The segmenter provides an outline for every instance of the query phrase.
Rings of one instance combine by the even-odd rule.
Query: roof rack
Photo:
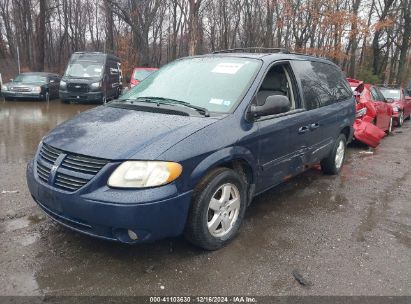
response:
[[[280,53],[289,54],[291,53],[288,49],[284,48],[274,48],[256,47],[249,47],[245,48],[237,48],[229,49],[214,51],[213,54],[224,53],[234,53],[241,52],[260,53]]]

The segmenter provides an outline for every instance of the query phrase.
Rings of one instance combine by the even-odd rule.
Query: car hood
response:
[[[83,83],[88,84],[96,82],[101,81],[101,77],[89,77],[85,78],[77,77],[70,77],[64,76],[62,79],[62,81],[64,81],[68,83]]]
[[[218,120],[213,118],[173,115],[138,111],[107,106],[101,106],[82,113],[72,119],[65,122],[53,129],[43,140],[46,144],[62,150],[78,154],[114,160],[135,159],[155,159],[164,152],[188,136]]]
[[[46,84],[43,82],[34,83],[32,82],[27,83],[25,82],[9,82],[4,84],[5,86],[18,87],[33,87],[42,86]]]

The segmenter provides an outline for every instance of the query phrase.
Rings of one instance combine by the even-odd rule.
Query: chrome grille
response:
[[[80,188],[86,184],[89,180],[76,177],[60,173],[57,173],[54,185],[61,188],[66,189],[70,191],[74,191]]]
[[[109,162],[105,160],[99,160],[99,159],[81,156],[75,155],[67,155],[63,161],[64,162],[60,165],[63,167],[74,171],[79,171],[88,174],[94,174],[98,173],[101,169],[103,167]]]
[[[55,148],[43,143],[36,162],[37,164],[37,174],[40,180],[48,184],[53,166],[58,165],[57,170],[52,178],[52,185],[57,188],[72,192],[78,190],[89,182],[109,161],[105,159],[96,158],[85,156],[75,154],[61,150]]]
[[[38,161],[37,162],[37,173],[39,177],[43,182],[47,183],[48,181],[51,169],[43,165]]]
[[[29,87],[11,87],[10,90],[16,92],[30,92],[33,90]]]
[[[63,151],[54,148],[48,145],[44,144],[43,144],[41,149],[40,150],[40,155],[42,159],[49,163],[54,164],[58,157],[62,152]]]
[[[67,90],[70,92],[81,92],[85,93],[89,91],[89,86],[88,84],[80,83],[71,83],[67,84]]]

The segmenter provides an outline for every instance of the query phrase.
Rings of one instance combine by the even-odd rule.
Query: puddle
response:
[[[0,289],[2,296],[31,296],[40,295],[39,287],[35,278],[33,274],[27,273],[14,273],[7,276],[8,283],[4,284]]]
[[[25,228],[31,225],[36,224],[44,220],[44,216],[40,215],[29,215],[31,216],[27,216],[11,220],[7,220],[1,223],[0,224],[0,233],[10,232],[13,231]]]
[[[9,220],[2,223],[0,223],[0,233],[10,232],[28,227],[31,223],[29,219],[27,217],[24,217],[16,219],[12,220]]]
[[[36,233],[33,234],[20,236],[17,240],[18,243],[23,246],[28,246],[34,243],[40,238],[40,234]]]

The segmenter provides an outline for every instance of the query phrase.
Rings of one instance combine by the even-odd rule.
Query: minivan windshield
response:
[[[39,75],[31,74],[20,74],[15,77],[14,82],[34,83],[46,83],[47,81],[47,77]]]
[[[132,100],[143,100],[148,97],[152,100],[159,99],[165,99],[183,102],[198,107],[204,108],[211,112],[224,113],[230,112],[235,106],[253,80],[261,65],[261,61],[257,59],[245,58],[223,57],[214,56],[216,57],[197,57],[178,60],[167,65],[149,76],[142,82],[122,96],[118,102],[124,102]]]
[[[77,61],[70,63],[67,68],[65,74],[65,76],[69,77],[90,78],[101,78],[103,72],[104,66],[100,63],[89,61]]]
[[[381,88],[380,90],[386,99],[400,99],[401,96],[400,91],[399,89],[389,89]]]

